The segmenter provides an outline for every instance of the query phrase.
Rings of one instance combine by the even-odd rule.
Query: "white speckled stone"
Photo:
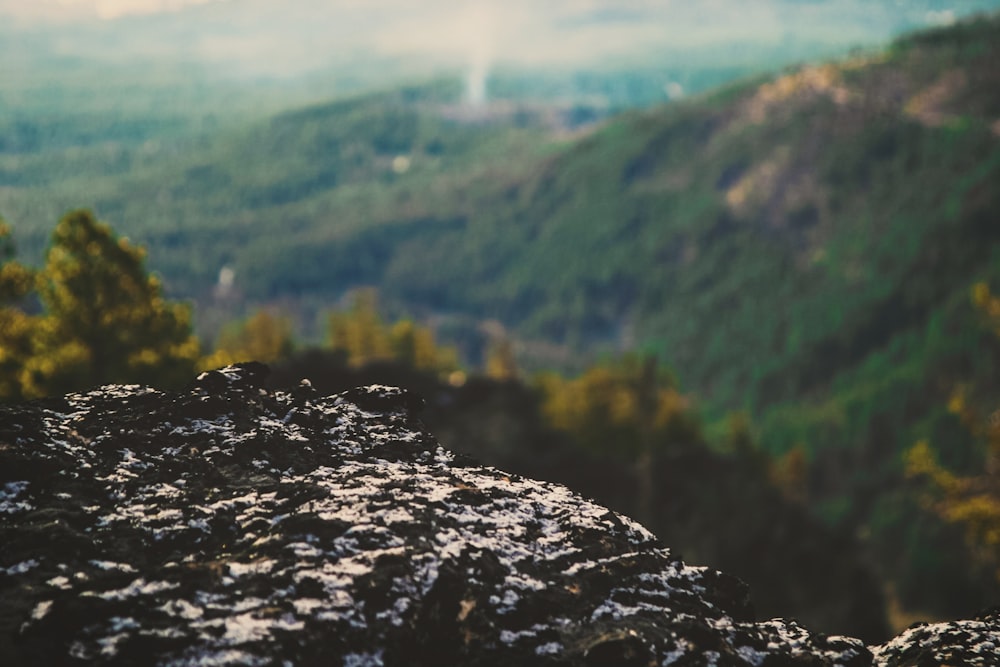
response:
[[[421,400],[397,388],[371,385],[330,397],[314,396],[306,384],[290,392],[263,390],[264,366],[247,363],[203,374],[186,391],[170,394],[136,386],[112,386],[84,394],[0,409],[0,664],[59,664],[75,660],[104,664],[215,665],[779,665],[869,665],[873,654],[857,639],[814,635],[791,620],[754,621],[745,586],[731,576],[680,562],[643,527],[558,485],[526,479],[475,464],[442,449],[416,418]],[[996,646],[996,618],[966,623],[976,651],[983,655]],[[876,664],[894,666],[919,635],[918,628],[875,650]]]

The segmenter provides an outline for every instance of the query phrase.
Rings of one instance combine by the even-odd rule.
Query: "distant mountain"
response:
[[[534,100],[595,100],[612,109],[655,103],[697,93],[744,75],[842,54],[853,48],[873,48],[908,30],[945,24],[977,11],[1000,9],[1000,0],[910,0],[762,0],[752,3],[724,0],[682,4],[645,0],[551,0],[543,4],[529,0],[370,0],[366,3],[349,0],[160,0],[36,2],[0,0],[0,61],[3,65],[0,100],[6,115],[76,113],[93,110],[118,115],[141,109],[154,118],[167,111],[198,115],[207,108],[225,114],[255,108],[271,111],[343,94],[447,75],[465,77],[469,100],[530,94]]]

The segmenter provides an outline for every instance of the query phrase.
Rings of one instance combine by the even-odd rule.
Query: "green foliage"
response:
[[[190,311],[187,305],[171,303],[164,299],[159,281],[145,271],[143,250],[116,236],[108,226],[98,222],[89,211],[75,211],[66,215],[54,230],[45,268],[40,275],[39,292],[45,312],[32,331],[32,356],[25,362],[22,374],[23,392],[28,396],[40,396],[82,389],[111,382],[137,382],[160,386],[176,385],[190,379],[198,353],[198,343],[191,331]]]
[[[0,218],[0,399],[18,399],[23,398],[20,373],[32,353],[31,342],[32,330],[36,325],[38,319],[24,312],[24,302],[33,289],[35,279],[34,272],[15,261],[16,249],[10,237],[10,227]]]
[[[967,542],[975,558],[989,567],[1000,583],[1000,410],[993,405],[986,409],[987,417],[970,402],[965,389],[960,386],[953,393],[948,405],[949,412],[957,416],[974,437],[984,442],[985,455],[975,474],[966,476],[958,475],[942,466],[927,441],[920,441],[903,454],[907,475],[924,479],[929,488],[928,507],[947,522],[961,526],[965,532]],[[989,328],[1000,337],[1000,298],[991,293],[986,283],[977,283],[971,292],[976,307],[986,316]]]

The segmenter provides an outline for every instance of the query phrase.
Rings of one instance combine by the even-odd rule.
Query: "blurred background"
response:
[[[115,382],[141,382],[168,389],[184,385],[196,371],[250,358],[268,362],[277,387],[308,377],[325,393],[373,381],[409,386],[429,399],[425,420],[445,445],[515,472],[558,481],[642,521],[688,561],[728,570],[749,582],[760,617],[795,616],[815,630],[883,640],[911,622],[965,616],[1000,601],[1000,166],[1000,0],[796,0],[676,2],[641,0],[370,0],[0,0],[0,399],[23,400]]]

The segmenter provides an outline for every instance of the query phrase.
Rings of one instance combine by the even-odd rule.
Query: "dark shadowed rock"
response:
[[[262,389],[265,367],[249,363],[203,374],[184,392],[168,394],[137,386],[113,386],[62,398],[0,408],[0,664],[126,663],[176,665],[785,665],[869,665],[873,654],[856,638],[814,635],[791,620],[754,621],[746,586],[731,576],[681,562],[640,525],[557,486],[462,461],[439,446],[415,418],[421,400],[397,388],[374,386],[320,398],[305,384],[287,392]],[[916,643],[923,657],[937,645],[950,660],[997,646],[999,622],[995,617],[913,629],[873,652],[884,665],[931,664],[911,661]]]

